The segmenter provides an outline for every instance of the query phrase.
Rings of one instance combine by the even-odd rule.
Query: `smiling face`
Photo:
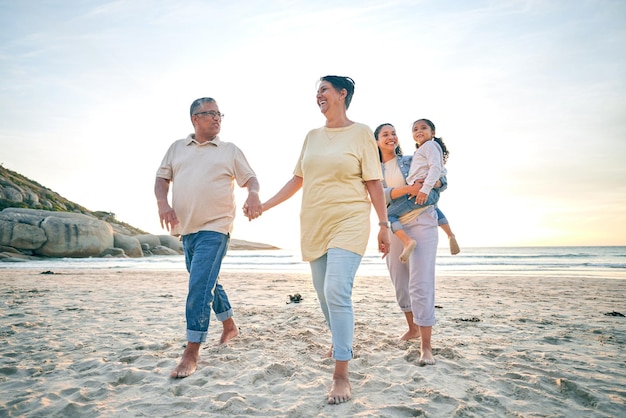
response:
[[[413,124],[412,131],[414,141],[420,145],[429,140],[435,137],[435,132],[427,122],[423,120],[418,120]]]
[[[317,93],[316,97],[318,106],[323,114],[327,113],[329,109],[332,109],[337,106],[345,107],[344,102],[345,95],[343,89],[340,93],[330,82],[326,81],[321,81],[318,87]]]
[[[382,152],[388,152],[395,153],[395,150],[398,145],[398,139],[395,128],[391,125],[383,125],[378,131],[377,135],[376,140],[378,146]]]

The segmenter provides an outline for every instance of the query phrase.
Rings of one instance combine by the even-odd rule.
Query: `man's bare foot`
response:
[[[404,248],[399,258],[402,263],[406,263],[409,260],[410,256],[414,249],[416,245],[416,241],[415,240],[411,240]]]
[[[219,346],[226,343],[239,335],[239,330],[235,323],[232,317],[222,322],[223,327],[223,331],[219,341]]]
[[[435,360],[431,349],[423,349],[422,348],[420,357],[418,363],[420,366],[433,365],[435,364]]]
[[[339,379],[335,378],[333,381],[332,386],[329,392],[328,397],[328,404],[338,404],[346,402],[351,399],[351,386],[349,380],[344,378]]]
[[[420,332],[418,327],[415,327],[415,329],[410,329],[403,335],[400,338],[401,341],[407,341],[412,339],[416,339],[420,337]]]
[[[196,371],[199,354],[199,350],[202,343],[194,343],[188,342],[184,352],[181,360],[175,369],[171,373],[171,378],[184,378],[189,376]]]

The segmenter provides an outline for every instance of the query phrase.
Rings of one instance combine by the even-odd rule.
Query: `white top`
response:
[[[424,179],[423,185],[420,191],[428,195],[437,181],[443,176],[448,173],[443,164],[443,156],[441,148],[434,140],[429,140],[421,145],[414,153],[406,183],[410,185],[414,184],[417,179]]]

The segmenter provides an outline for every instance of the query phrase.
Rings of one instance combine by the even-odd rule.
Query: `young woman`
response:
[[[405,316],[409,329],[400,339],[405,340],[420,337],[421,354],[419,360],[419,365],[431,365],[435,363],[431,343],[432,327],[435,323],[434,295],[436,250],[438,241],[436,206],[431,205],[423,207],[419,207],[399,217],[402,228],[410,238],[417,244],[404,264],[399,258],[405,248],[399,237],[392,236],[390,253],[386,260],[398,303]],[[413,156],[402,156],[394,127],[389,124],[383,124],[376,129],[376,136],[380,159],[382,164],[386,199],[390,202],[406,195],[418,197],[422,185],[418,181],[408,186],[406,181]],[[436,131],[432,129],[421,133],[432,139]],[[422,120],[418,120],[412,126],[421,126]],[[434,188],[440,185],[442,178],[433,184]]]

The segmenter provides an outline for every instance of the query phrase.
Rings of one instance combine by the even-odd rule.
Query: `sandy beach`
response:
[[[419,343],[398,341],[406,326],[395,302],[390,281],[384,277],[357,277],[353,298],[356,318],[355,357],[351,363],[352,401],[339,405],[327,405],[326,398],[334,360],[322,357],[331,343],[308,274],[226,273],[221,277],[234,305],[240,336],[223,346],[214,346],[222,327],[212,319],[208,344],[202,349],[198,372],[188,378],[173,380],[168,375],[178,361],[184,347],[184,302],[187,279],[185,272],[109,270],[58,270],[49,275],[33,269],[0,269],[0,416],[51,417],[91,416],[114,417],[158,416],[405,417],[615,417],[626,416],[626,319],[616,313],[626,314],[626,280],[605,279],[510,277],[437,277],[437,322],[433,337],[437,365],[418,367]],[[300,303],[285,303],[297,292],[304,298]]]

